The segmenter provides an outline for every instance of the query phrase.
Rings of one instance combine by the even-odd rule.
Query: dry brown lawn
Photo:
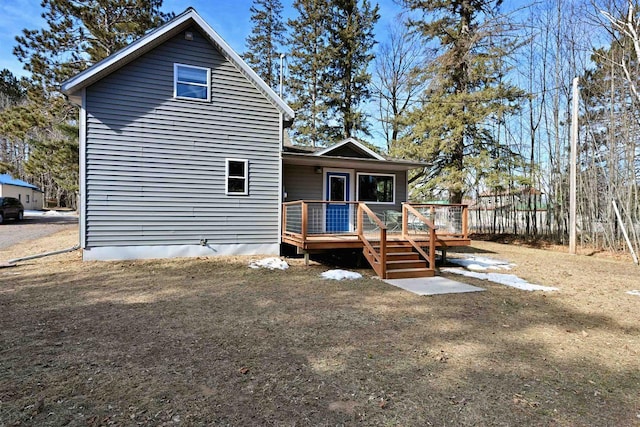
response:
[[[465,425],[636,426],[640,424],[640,297],[626,294],[625,290],[640,289],[640,270],[631,263],[478,241],[470,250],[517,263],[514,273],[534,283],[560,287],[559,293],[534,293],[456,276],[457,280],[484,287],[487,292],[419,297],[371,278],[372,270],[362,270],[366,278],[354,281],[325,281],[318,275],[327,268],[319,265],[306,267],[296,260],[286,272],[249,269],[247,258],[193,259],[129,262],[81,262],[79,252],[25,262],[16,267],[0,269],[0,426],[27,425],[344,425],[460,426]],[[75,244],[76,233],[66,232],[0,252],[0,260]]]

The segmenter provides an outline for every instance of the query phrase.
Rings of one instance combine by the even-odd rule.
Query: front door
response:
[[[326,231],[335,233],[340,232],[346,232],[350,231],[350,207],[348,203],[343,203],[350,200],[350,174],[343,172],[326,172],[326,200],[332,203],[327,203],[326,216]]]

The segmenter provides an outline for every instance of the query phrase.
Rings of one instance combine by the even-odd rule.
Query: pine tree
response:
[[[329,108],[329,95],[333,87],[330,73],[331,55],[327,36],[328,20],[330,11],[328,0],[295,0],[293,5],[298,13],[297,17],[288,21],[290,28],[289,48],[291,53],[289,64],[290,78],[288,82],[292,108],[296,111],[293,133],[297,143],[314,146],[323,145],[336,139],[340,134],[340,130],[331,119]]]
[[[378,12],[379,6],[372,6],[368,0],[332,0],[329,27],[329,42],[331,55],[330,74],[333,78],[333,89],[329,94],[329,107],[335,111],[338,122],[341,128],[342,137],[346,138],[354,135],[358,132],[368,133],[365,115],[359,110],[359,106],[370,98],[370,89],[371,75],[367,69],[374,56],[372,49],[375,43],[373,29],[380,16]]]
[[[18,44],[14,49],[14,54],[24,65],[25,70],[31,73],[34,82],[47,90],[56,90],[62,82],[96,62],[110,55],[144,34],[148,30],[158,26],[170,16],[159,11],[163,0],[91,0],[80,2],[72,2],[65,0],[43,0],[42,5],[44,12],[42,16],[46,21],[46,28],[32,30],[24,29],[22,36],[16,37]]]
[[[6,69],[0,70],[0,111],[12,105],[16,105],[24,99],[26,95],[26,82],[24,78],[20,79],[13,75],[10,70]]]
[[[59,91],[62,82],[120,49],[171,17],[159,11],[163,0],[89,0],[78,2],[63,0],[42,0],[43,16],[46,21],[45,28],[31,30],[25,29],[22,36],[15,37],[18,43],[13,52],[31,75],[25,104],[3,112],[4,129],[12,138],[20,140],[29,154],[31,163],[29,169],[47,191],[46,197],[58,196],[73,199],[76,186],[69,183],[69,176],[63,172],[77,170],[77,142],[61,129],[76,121],[77,110],[67,102]],[[48,160],[37,163],[38,156]],[[71,174],[71,179],[77,179],[77,174]],[[70,154],[69,150],[76,151],[75,156]],[[27,155],[21,161],[26,161]]]
[[[414,110],[407,122],[410,126],[406,135],[399,140],[394,150],[396,155],[422,160],[432,164],[416,180],[426,197],[435,190],[444,191],[452,203],[460,203],[464,193],[468,162],[475,157],[491,161],[492,165],[485,164],[489,169],[503,161],[503,157],[516,155],[506,146],[501,146],[493,127],[503,123],[505,117],[517,109],[517,103],[524,93],[506,82],[505,75],[507,71],[504,60],[513,46],[500,41],[505,30],[496,15],[502,0],[441,0],[426,2],[419,0],[404,0],[405,7],[420,12],[423,19],[410,21],[411,26],[422,34],[425,44],[438,43],[439,54],[429,67],[429,85],[421,100],[422,105]]]
[[[259,76],[272,88],[278,83],[279,71],[279,52],[284,42],[285,28],[282,19],[282,13],[283,7],[280,0],[254,0],[250,9],[251,13],[251,20],[253,25],[251,34],[247,37],[246,42],[248,50],[243,57]]]
[[[290,31],[289,48],[291,52],[289,84],[293,106],[297,113],[294,131],[298,141],[308,145],[324,145],[349,136],[361,131],[367,133],[366,117],[358,108],[370,97],[369,84],[372,76],[366,70],[373,57],[372,49],[374,45],[373,27],[379,18],[377,6],[373,7],[368,0],[295,0],[294,7],[298,13],[297,19],[289,20]]]
[[[9,173],[18,176],[23,158],[22,154],[24,151],[22,142],[16,139],[8,132],[7,125],[9,121],[10,113],[11,109],[19,105],[24,102],[26,95],[26,87],[27,83],[25,78],[18,79],[9,69],[3,69],[0,73],[0,173]]]

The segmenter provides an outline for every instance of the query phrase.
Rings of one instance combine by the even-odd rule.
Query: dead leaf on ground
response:
[[[334,401],[329,404],[328,409],[335,412],[340,412],[345,413],[350,415],[354,414],[356,407],[360,405],[354,401]]]
[[[209,387],[205,385],[199,385],[200,390],[202,391],[203,395],[208,396],[212,396],[214,393],[214,391]]]

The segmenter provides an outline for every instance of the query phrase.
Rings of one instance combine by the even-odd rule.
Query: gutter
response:
[[[19,258],[11,259],[3,263],[0,263],[0,268],[16,267],[16,263],[24,261],[29,260],[55,255],[71,252],[80,249],[80,245],[75,245],[75,246],[68,248],[55,251],[47,252],[39,254],[27,256]]]

